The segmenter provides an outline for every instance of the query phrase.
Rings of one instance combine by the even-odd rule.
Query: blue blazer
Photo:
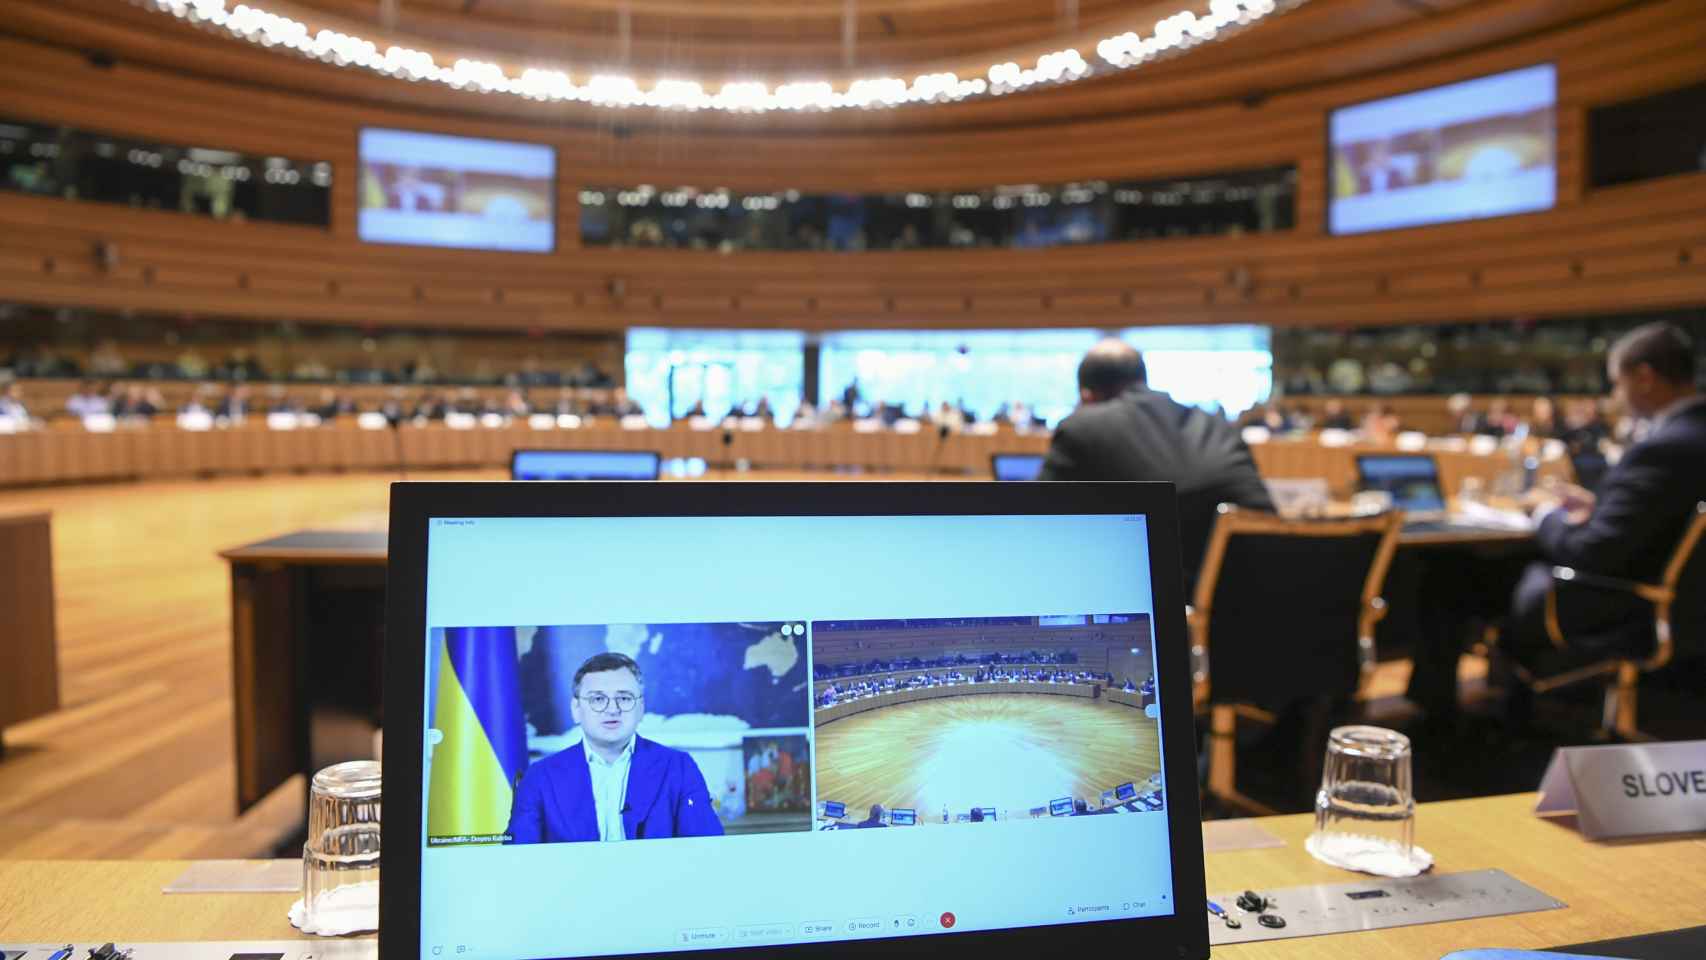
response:
[[[714,810],[704,778],[690,755],[635,735],[623,815],[626,840],[724,835],[723,827]],[[513,844],[599,841],[599,832],[584,743],[580,743],[531,765],[516,791],[507,831]]]

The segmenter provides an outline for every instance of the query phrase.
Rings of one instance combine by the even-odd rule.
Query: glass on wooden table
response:
[[[307,841],[304,846],[304,871],[303,930],[310,932],[341,933],[376,928],[380,861],[381,791],[381,765],[374,761],[352,761],[327,767],[313,776],[309,801]]]
[[[1432,866],[1432,857],[1414,844],[1415,801],[1413,792],[1411,743],[1406,736],[1384,728],[1358,725],[1335,728],[1330,734],[1321,785],[1316,798],[1316,826],[1305,847],[1316,858],[1335,866],[1385,876],[1413,876]]]

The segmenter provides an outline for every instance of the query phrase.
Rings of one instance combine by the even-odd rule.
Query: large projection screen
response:
[[[1552,64],[1543,64],[1333,110],[1329,120],[1330,201],[1328,207],[1328,232],[1338,235],[1476,219],[1551,209],[1556,196],[1556,70]]]
[[[361,169],[358,233],[362,241],[486,250],[548,252],[554,249],[555,211],[555,150],[543,145],[367,127],[360,132],[359,152]]]

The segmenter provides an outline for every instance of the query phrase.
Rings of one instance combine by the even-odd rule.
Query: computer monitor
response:
[[[847,812],[845,803],[836,801],[824,801],[822,805],[823,809],[822,816],[827,818],[836,819],[844,818]]]
[[[1106,807],[1113,806],[1115,802],[1115,792],[1112,790],[1103,790],[1100,796],[1102,806]]]
[[[1056,799],[1050,801],[1049,808],[1050,815],[1055,817],[1064,816],[1070,816],[1073,812],[1074,806],[1072,797],[1065,797]]]
[[[580,450],[520,449],[513,452],[511,463],[511,479],[527,481],[542,480],[658,480],[661,458],[656,451]]]
[[[978,808],[982,814],[982,819],[986,822],[996,821],[997,817],[997,808],[993,807]]]
[[[1192,960],[1208,957],[1201,842],[1183,589],[1173,488],[1167,484],[450,483],[393,484],[387,588],[385,883],[380,891],[383,957],[431,960],[465,947],[458,960],[627,957],[721,949],[756,958],[892,957],[897,937],[943,937],[942,949],[1131,951]],[[1126,653],[1138,647],[1159,679],[1159,716],[1104,698],[1045,696],[972,684],[825,706],[812,703],[813,670],[871,658],[860,642],[907,630],[920,659],[948,657],[994,633],[1049,637],[1074,650],[1104,633]],[[1064,815],[1090,783],[1144,782],[1153,775],[1170,785],[1165,809],[1154,817],[1044,817],[1026,829],[982,830],[940,819],[940,810],[1026,809],[1055,796]],[[874,591],[823,569],[885,569],[897,554],[934,576],[899,578]],[[593,789],[599,760],[630,764],[621,802]],[[959,733],[924,742],[896,731],[933,729],[952,715]],[[849,817],[826,830],[813,814],[833,796]],[[1008,731],[1017,723],[1043,739],[989,737],[977,725]],[[1074,616],[1095,627],[1041,627]]]
[[[1430,454],[1380,454],[1376,455],[1358,455],[1356,459],[1360,489],[1385,491],[1391,494],[1394,506],[1408,513],[1439,513],[1447,509],[1436,462]]]
[[[996,481],[1032,481],[1037,479],[1046,458],[1042,455],[1034,454],[991,454],[992,473]]]
[[[1137,793],[1136,788],[1134,783],[1128,782],[1118,785],[1115,789],[1115,798],[1120,801],[1128,801],[1134,799]]]
[[[897,808],[891,811],[890,818],[891,825],[900,826],[912,826],[917,824],[916,810],[912,809]]]

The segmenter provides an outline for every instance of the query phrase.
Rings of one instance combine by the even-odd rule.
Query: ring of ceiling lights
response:
[[[760,81],[736,80],[721,83],[713,93],[701,81],[660,77],[646,90],[631,76],[599,72],[577,80],[564,70],[530,67],[513,76],[495,62],[461,59],[448,66],[437,63],[429,52],[397,46],[380,49],[376,42],[329,29],[312,30],[306,23],[242,2],[227,10],[228,0],[130,0],[134,3],[269,49],[287,50],[324,62],[418,82],[432,82],[460,90],[511,95],[542,102],[577,102],[612,108],[647,107],[670,110],[746,113],[884,108],[908,104],[956,102],[970,97],[1007,95],[1036,86],[1080,81],[1102,71],[1123,71],[1226,36],[1279,11],[1300,5],[1307,0],[1208,0],[1206,13],[1186,8],[1156,22],[1147,37],[1132,31],[1103,39],[1095,47],[1101,66],[1093,67],[1076,48],[1045,52],[1029,68],[1010,61],[989,66],[984,77],[963,78],[951,72],[922,74],[909,82],[897,77],[858,78],[840,88],[828,81],[787,82],[772,87]]]

